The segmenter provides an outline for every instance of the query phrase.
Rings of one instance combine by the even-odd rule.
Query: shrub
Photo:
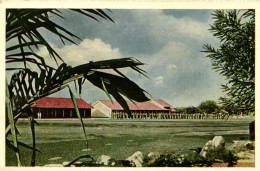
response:
[[[190,167],[196,165],[208,165],[208,163],[203,156],[195,152],[190,152],[184,155],[174,154],[163,154],[159,156],[156,158],[150,159],[146,158],[145,157],[143,166],[146,167]]]
[[[212,163],[215,162],[224,163],[222,162],[229,163],[229,165],[233,165],[238,159],[239,158],[235,156],[231,151],[226,149],[226,148],[221,147],[218,147],[214,148],[210,148],[207,153],[206,158],[207,161]]]
[[[180,166],[182,162],[182,159],[180,155],[176,154],[162,154],[160,155],[156,158],[154,158],[150,160],[146,158],[145,157],[144,162],[143,166],[146,167],[169,167]]]
[[[221,163],[229,163],[229,166],[231,166],[236,163],[236,162],[238,158],[230,151],[222,147],[223,148],[218,147],[220,148],[213,148],[208,150],[206,157],[204,157],[198,153],[194,152],[195,151],[189,152],[183,155],[175,154],[176,153],[170,154],[162,154],[154,158],[147,158],[149,157],[144,158],[144,162],[143,166],[146,167],[182,167],[203,166],[210,166],[214,163],[216,162]]]
[[[183,164],[185,166],[192,166],[197,165],[204,166],[206,165],[207,166],[211,164],[201,155],[197,153],[192,151],[192,152],[187,153],[184,157]]]

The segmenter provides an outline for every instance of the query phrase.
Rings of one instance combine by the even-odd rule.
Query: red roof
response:
[[[74,108],[74,106],[72,100],[69,98],[61,98],[49,97],[46,97],[42,98],[35,102],[37,103],[31,107],[44,108]],[[77,104],[79,109],[89,109],[94,108],[89,104],[84,101],[85,100],[80,99],[76,99]]]
[[[127,102],[128,105],[130,110],[158,110],[163,111],[167,109],[163,109],[157,106],[156,105],[149,102],[135,102],[135,104],[131,102]],[[123,110],[123,109],[120,104],[116,101],[113,101],[113,103],[110,101],[105,101],[101,100],[100,102],[102,103],[113,110]]]
[[[170,107],[171,109],[172,106],[164,101],[159,99],[153,99],[154,101],[158,103],[164,107]]]
[[[169,110],[172,112],[176,112],[176,110],[172,108],[172,109]]]

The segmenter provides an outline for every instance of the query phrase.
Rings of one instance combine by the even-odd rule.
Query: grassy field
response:
[[[227,146],[231,144],[234,140],[248,139],[248,125],[254,118],[232,118],[229,120],[155,120],[151,121],[139,120],[102,120],[88,119],[84,120],[88,138],[88,148],[87,146],[82,129],[78,120],[38,120],[39,126],[36,126],[36,147],[40,152],[36,152],[36,165],[41,166],[53,163],[61,163],[65,161],[70,161],[81,155],[89,154],[96,159],[101,155],[108,155],[117,159],[125,159],[137,151],[141,151],[145,155],[150,152],[169,153],[173,152],[180,153],[189,151],[192,148],[202,147],[205,143],[216,135],[220,135],[224,137]],[[20,142],[31,145],[32,141],[31,134],[27,120],[20,120],[17,125],[19,131],[21,135],[18,138]],[[27,167],[30,163],[31,155],[32,151],[21,146],[21,152],[22,165]],[[6,166],[15,166],[16,162],[14,153],[6,146]]]

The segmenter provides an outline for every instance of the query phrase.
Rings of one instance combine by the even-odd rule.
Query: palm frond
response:
[[[25,69],[27,61],[28,62],[26,53],[32,52],[34,57],[38,58],[33,51],[33,48],[39,49],[40,46],[45,46],[49,54],[54,60],[58,65],[58,60],[62,62],[64,61],[55,50],[51,46],[47,40],[43,37],[39,31],[39,29],[44,29],[52,33],[58,37],[64,45],[65,41],[76,44],[74,39],[80,40],[80,38],[65,28],[53,22],[49,16],[49,14],[59,17],[63,18],[60,11],[57,9],[7,9],[6,21],[6,42],[7,42],[13,39],[17,40],[18,42],[6,48],[6,51],[10,53],[14,52],[21,57],[23,57],[16,62],[21,62],[21,59],[23,59]],[[98,21],[98,17],[114,22],[103,10],[97,9],[72,9],[70,10],[76,12]],[[10,57],[7,55],[6,57],[7,62]],[[20,53],[17,53],[17,50],[20,50]],[[16,61],[16,59],[13,59],[12,62]],[[40,64],[40,65],[44,66],[46,64]],[[29,49],[30,51],[26,50]]]
[[[7,89],[8,85],[6,80],[6,92],[5,99],[6,111],[8,119],[8,123],[10,124],[10,129],[12,137],[13,143],[13,145],[15,153],[17,160],[17,165],[20,166],[21,166],[20,154],[19,151],[17,137],[15,126],[15,122],[14,120],[12,106],[9,95],[9,90]]]
[[[111,94],[120,103],[125,110],[129,112],[129,109],[123,96],[131,100],[139,102],[147,101],[150,99],[145,96],[146,91],[141,88],[135,83],[129,79],[120,72],[119,76],[98,71],[95,69],[113,69],[119,72],[116,68],[123,68],[131,66],[134,67],[138,67],[138,65],[142,65],[142,63],[138,62],[133,58],[122,58],[124,59],[111,60],[87,63],[79,66],[74,67],[68,66],[65,63],[59,66],[56,70],[52,69],[47,70],[43,69],[38,73],[29,69],[24,69],[14,74],[11,79],[8,88],[9,88],[10,98],[15,107],[13,110],[15,114],[14,118],[17,119],[23,111],[30,107],[34,102],[43,97],[47,96],[63,89],[70,83],[77,80],[82,80],[77,82],[81,93],[82,84],[85,82],[81,79],[86,79],[96,86],[103,90],[108,95],[109,99]],[[121,66],[119,61],[123,61]]]
[[[72,92],[69,86],[68,87],[71,98],[72,101],[76,112],[77,116],[80,121],[81,126],[83,130],[84,135],[87,145],[87,149],[88,147],[88,142],[86,133],[84,124],[80,113],[78,107],[75,97]]]
[[[39,29],[44,29],[58,37],[64,45],[66,42],[75,43],[75,39],[81,40],[80,38],[65,28],[53,22],[50,16],[55,16],[64,19],[60,10],[56,9],[6,9],[6,42],[12,41],[6,49],[6,63],[19,63],[23,62],[24,67],[9,67],[5,70],[20,70],[11,77],[9,85],[6,82],[6,119],[6,137],[11,133],[13,144],[19,167],[21,164],[20,157],[16,135],[18,133],[15,124],[21,115],[26,113],[30,119],[31,130],[33,139],[33,153],[31,163],[33,167],[35,164],[35,157],[36,153],[35,142],[35,131],[34,124],[36,123],[29,108],[39,99],[57,92],[67,87],[69,83],[74,81],[76,88],[78,87],[79,93],[82,93],[82,85],[87,80],[104,91],[111,100],[110,94],[114,97],[129,114],[131,114],[125,99],[125,97],[132,101],[136,101],[140,102],[149,100],[144,93],[146,92],[117,69],[129,67],[141,74],[145,75],[145,71],[139,68],[143,63],[134,58],[126,58],[111,60],[91,62],[74,67],[69,66],[63,62],[62,58],[42,35]],[[99,22],[99,18],[114,22],[102,9],[70,9],[72,11],[85,16]],[[41,47],[45,47],[48,51],[49,55],[57,64],[57,69],[47,65],[43,57],[33,51]],[[86,140],[87,140],[85,129],[77,106],[75,98],[70,89],[69,89],[74,106],[83,128]],[[101,69],[112,69],[120,76],[97,71],[95,71]],[[28,68],[27,65],[32,64],[38,66],[39,72],[36,72]],[[62,62],[59,66],[58,60]]]

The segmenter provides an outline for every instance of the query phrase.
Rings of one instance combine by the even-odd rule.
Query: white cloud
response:
[[[145,30],[158,41],[160,41],[164,39],[173,39],[178,37],[183,39],[187,38],[195,40],[206,40],[210,37],[212,37],[208,31],[209,26],[209,22],[201,22],[188,17],[178,18],[172,15],[168,15],[164,14],[162,10],[150,10],[146,11],[135,11],[134,15],[136,22],[137,22],[142,25]]]
[[[219,86],[207,87],[199,88],[190,86],[188,89],[183,89],[181,92],[181,93],[172,92],[169,97],[171,98],[167,99],[171,105],[172,104],[175,107],[184,107],[193,106],[197,107],[202,101],[211,100],[213,100],[217,102],[220,96],[225,94],[221,92],[220,85]]]
[[[175,64],[171,64],[167,66],[167,70],[170,70],[177,69],[177,66]]]
[[[88,39],[84,39],[79,45],[73,45],[75,44],[70,45],[66,45],[61,48],[55,47],[57,46],[52,45],[53,47],[56,51],[66,63],[72,66],[74,66],[89,62],[90,61],[95,61],[106,60],[111,59],[122,58],[122,54],[121,56],[119,49],[115,48],[113,49],[110,44],[105,43],[100,39],[97,38],[93,40]],[[41,48],[38,54],[42,56],[48,56],[48,52],[45,48]],[[48,60],[49,63],[53,63],[53,60]]]
[[[185,18],[178,20],[178,27],[177,27],[179,32],[181,33],[183,37],[189,37],[198,40],[205,40],[211,36],[208,31],[209,25],[208,23],[203,23],[196,21],[193,20],[189,18]]]
[[[87,63],[90,61],[97,61],[113,59],[122,58],[122,56],[118,48],[114,48],[109,44],[104,42],[100,39],[97,38],[92,40],[90,39],[85,39],[77,45],[71,44],[73,45],[66,45],[61,48],[56,47],[55,45],[51,45],[54,49],[68,65],[75,66],[82,64]],[[92,83],[88,83],[83,85],[82,94],[83,92],[82,97],[88,101],[89,102],[93,102],[97,100],[106,99],[108,100],[104,92],[91,84]],[[56,65],[53,59],[49,58],[49,56],[48,52],[45,48],[41,48],[38,53],[41,56],[46,57],[46,63],[47,63],[52,66],[56,66]],[[52,96],[61,97],[69,97],[69,95],[66,91],[66,90],[57,93]],[[74,84],[72,83],[70,84],[73,90],[75,96],[78,97],[78,95],[74,89]],[[128,70],[129,69],[120,69],[121,72],[125,74]],[[116,74],[114,71],[110,70],[105,70],[105,72]]]
[[[158,84],[162,84],[164,79],[164,77],[163,76],[159,76],[155,78],[155,83]]]
[[[140,58],[150,65],[144,67],[147,72],[149,77],[154,78],[154,80],[148,80],[144,79],[142,83],[144,89],[145,89],[155,98],[160,98],[164,99],[174,106],[197,106],[201,102],[207,100],[217,100],[222,94],[220,87],[223,82],[224,78],[211,69],[210,59],[206,58],[204,54],[189,47],[185,44],[180,42],[170,42],[164,46],[161,50],[151,56],[146,54],[140,55]]]
[[[156,53],[152,55],[148,55],[146,54],[140,55],[140,59],[145,63],[149,65],[146,68],[147,70],[156,68],[161,67],[161,68],[171,70],[176,69],[180,70],[182,68],[186,66],[188,66],[192,59],[191,58],[191,53],[188,47],[184,44],[180,42],[171,42],[167,44],[166,44],[161,50]]]

